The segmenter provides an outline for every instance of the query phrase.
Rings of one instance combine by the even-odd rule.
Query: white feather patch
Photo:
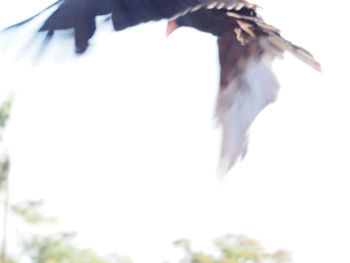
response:
[[[248,140],[248,129],[256,117],[263,108],[275,100],[279,89],[279,84],[271,69],[271,63],[275,55],[274,52],[265,53],[263,56],[251,58],[242,72],[232,79],[228,87],[219,94],[218,98],[216,115],[218,120],[222,127],[222,148],[220,166],[220,172],[224,174],[234,165],[239,156],[243,158],[246,152]]]

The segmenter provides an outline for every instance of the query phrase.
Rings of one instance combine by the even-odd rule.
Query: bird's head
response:
[[[166,36],[168,36],[173,32],[180,27],[190,27],[198,29],[198,30],[213,33],[215,34],[215,32],[210,32],[211,28],[210,24],[211,25],[217,22],[211,13],[214,11],[210,10],[204,9],[200,9],[195,12],[192,12],[184,15],[172,20],[169,20],[168,23],[166,31]]]
[[[169,20],[168,23],[166,30],[166,35],[167,37],[178,28],[181,26],[176,22],[178,21],[174,20]]]

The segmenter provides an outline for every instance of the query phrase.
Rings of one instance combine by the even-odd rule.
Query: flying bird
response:
[[[18,27],[28,22],[49,9],[57,7],[37,31],[46,32],[47,40],[51,39],[55,31],[63,29],[74,29],[75,52],[82,54],[88,49],[89,41],[96,29],[95,17],[107,14],[115,30],[119,31],[146,22],[167,19],[166,36],[170,34],[180,27],[191,27],[204,32],[209,33],[217,37],[218,44],[220,71],[220,85],[217,99],[216,118],[222,129],[221,169],[225,172],[231,168],[240,156],[243,158],[246,152],[248,139],[248,129],[260,111],[275,100],[279,89],[279,84],[271,69],[271,63],[275,57],[281,57],[286,50],[315,69],[320,71],[320,65],[308,51],[284,39],[277,28],[266,23],[258,14],[259,7],[244,0],[60,0],[34,16],[7,29]]]

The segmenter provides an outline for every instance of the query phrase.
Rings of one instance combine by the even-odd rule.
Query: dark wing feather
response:
[[[44,23],[38,31],[47,31],[49,36],[53,35],[55,30],[74,28],[74,32],[76,49],[77,53],[83,53],[86,49],[88,45],[88,41],[92,36],[96,30],[95,17],[99,15],[111,14],[112,20],[115,30],[120,30],[146,22],[154,20],[167,19],[171,18],[180,14],[184,14],[192,9],[207,5],[216,2],[211,0],[60,0],[54,4],[61,4]],[[221,0],[223,4],[228,5],[242,0]],[[40,13],[29,19],[10,27],[11,28],[22,25],[43,12]]]

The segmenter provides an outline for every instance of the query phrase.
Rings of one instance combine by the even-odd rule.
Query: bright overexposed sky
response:
[[[10,91],[15,91],[11,122],[5,138],[12,162],[11,179],[11,200],[15,202],[26,199],[45,199],[48,213],[61,218],[60,229],[79,231],[79,244],[105,253],[115,251],[133,258],[136,263],[169,261],[174,263],[178,251],[172,247],[171,241],[181,238],[190,238],[199,249],[207,248],[212,238],[229,233],[242,233],[259,240],[269,249],[285,248],[293,253],[294,262],[301,263],[349,262],[350,226],[349,202],[350,198],[350,125],[349,36],[346,29],[348,4],[342,1],[291,0],[287,1],[259,0],[265,20],[282,30],[283,36],[311,51],[322,64],[323,73],[317,73],[288,54],[273,65],[281,85],[278,101],[265,109],[252,126],[248,154],[223,180],[216,177],[221,132],[215,128],[213,117],[218,81],[217,47],[215,38],[191,29],[180,29],[169,38],[164,38],[166,22],[152,23],[112,34],[111,25],[101,23],[87,54],[77,58],[73,53],[73,41],[64,37],[69,33],[63,32],[56,37],[40,60],[34,60],[41,42],[40,37],[33,39],[32,34],[46,15],[23,28],[0,36],[0,94],[4,99]],[[31,15],[49,4],[46,0],[0,0],[0,29]]]

